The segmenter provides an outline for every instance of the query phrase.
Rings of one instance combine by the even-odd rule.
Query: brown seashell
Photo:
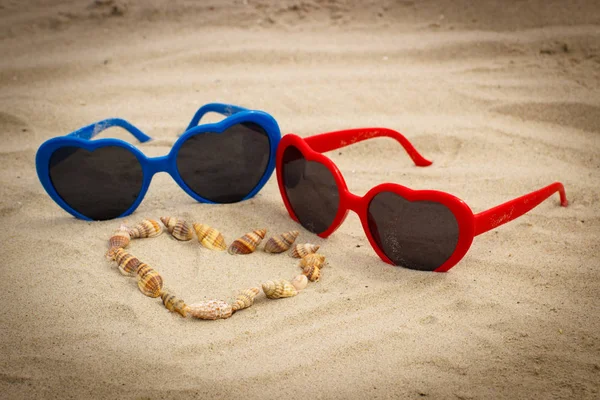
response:
[[[145,219],[132,228],[128,229],[128,233],[132,239],[139,238],[152,238],[157,236],[161,234],[163,230],[159,223],[157,221],[149,219]]]
[[[255,297],[260,293],[260,289],[256,287],[247,289],[240,292],[237,296],[235,301],[232,305],[233,312],[235,312],[249,307],[253,305]]]
[[[112,259],[118,248],[124,248],[128,246],[130,242],[130,235],[126,230],[120,229],[113,233],[113,234],[109,239],[109,249],[106,256]]]
[[[163,223],[172,236],[181,241],[188,241],[192,239],[193,233],[186,221],[175,217],[160,217],[160,219]]]
[[[297,275],[291,282],[292,285],[299,291],[305,289],[308,284],[308,280],[307,276],[303,275]]]
[[[188,307],[184,301],[178,298],[174,295],[167,291],[161,292],[161,298],[164,305],[169,311],[179,313],[183,317],[187,317]]]
[[[163,280],[159,273],[143,262],[138,268],[137,272],[138,280],[138,287],[141,292],[145,295],[152,298],[158,297],[161,293],[163,285]]]
[[[232,306],[224,301],[216,300],[211,300],[189,305],[188,310],[189,314],[193,317],[201,319],[209,320],[224,319],[228,318],[232,315],[233,311]]]
[[[271,237],[265,244],[264,251],[268,253],[281,253],[289,249],[300,233],[297,231],[290,231],[277,236]]]
[[[141,263],[139,259],[128,253],[124,249],[119,248],[113,256],[113,259],[117,262],[119,271],[124,275],[130,276],[135,274]]]
[[[318,281],[320,278],[320,268],[315,265],[312,265],[304,267],[303,271],[303,275],[304,275],[312,282]]]
[[[212,250],[217,250],[222,251],[227,248],[223,235],[217,230],[205,224],[193,223],[192,225],[197,235],[199,242],[205,247]]]
[[[262,284],[263,290],[267,298],[274,299],[284,298],[288,297],[292,297],[298,294],[298,292],[294,286],[288,281],[284,280],[279,280],[275,281],[268,281]]]
[[[290,256],[296,258],[301,258],[309,254],[316,253],[320,247],[321,246],[309,243],[305,243],[303,244],[296,244],[296,245],[292,247],[292,252],[291,250]]]
[[[266,234],[266,229],[262,229],[258,230],[255,230],[234,241],[231,245],[228,250],[230,254],[249,254],[255,251],[257,247],[260,243]]]
[[[326,265],[325,260],[325,256],[322,255],[317,253],[313,253],[315,254],[309,254],[303,257],[300,261],[299,266],[303,268],[307,267],[308,266],[315,266],[321,268],[322,268]]]

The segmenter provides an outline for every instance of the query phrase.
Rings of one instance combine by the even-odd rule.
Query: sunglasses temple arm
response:
[[[314,150],[322,153],[342,148],[366,140],[379,137],[388,137],[393,139],[400,143],[416,165],[422,167],[428,166],[433,163],[429,160],[425,159],[415,148],[412,144],[405,136],[398,132],[387,128],[362,128],[356,129],[338,131],[320,134],[304,138],[305,142]]]
[[[138,140],[143,143],[152,139],[151,137],[146,135],[140,130],[125,120],[117,118],[113,118],[109,119],[106,119],[83,127],[67,135],[67,136],[90,140],[96,136],[96,135],[105,130],[112,127],[121,127],[130,133]]]
[[[210,112],[214,112],[222,115],[227,117],[242,111],[249,111],[245,108],[240,106],[220,103],[210,103],[203,106],[196,112],[191,121],[186,129],[186,131],[198,125],[202,117],[206,114]]]
[[[560,195],[561,206],[566,207],[568,204],[563,184],[559,182],[554,183],[539,190],[520,197],[499,205],[493,208],[474,215],[475,229],[474,235],[476,236],[495,228],[519,217],[531,210],[558,191]]]

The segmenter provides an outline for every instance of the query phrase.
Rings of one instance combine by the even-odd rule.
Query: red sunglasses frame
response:
[[[472,244],[474,237],[497,227],[523,215],[558,191],[560,195],[561,206],[567,206],[568,202],[562,183],[556,182],[538,190],[479,213],[475,214],[464,201],[448,193],[434,190],[415,190],[393,183],[384,183],[374,187],[361,197],[350,192],[344,179],[335,163],[322,153],[345,147],[366,140],[379,137],[389,137],[399,142],[417,166],[426,167],[433,163],[424,158],[401,133],[387,128],[359,128],[325,133],[303,138],[293,134],[287,134],[280,141],[276,156],[276,174],[281,195],[290,217],[297,222],[299,221],[286,195],[282,174],[282,164],[284,151],[290,146],[297,148],[307,160],[321,163],[330,171],[336,182],[340,197],[340,204],[334,220],[327,230],[317,235],[325,239],[336,231],[344,221],[350,210],[354,211],[359,217],[370,244],[382,260],[390,264],[395,265],[383,252],[375,242],[368,225],[368,207],[374,196],[382,192],[392,192],[412,202],[419,201],[431,201],[445,205],[455,215],[459,229],[459,235],[457,245],[450,258],[433,272],[446,272],[462,259]]]

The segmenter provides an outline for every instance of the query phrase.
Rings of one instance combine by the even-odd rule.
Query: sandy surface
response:
[[[362,6],[358,1],[210,2],[0,1],[0,248],[0,304],[0,392],[2,398],[507,398],[598,398],[600,389],[600,208],[600,12],[595,1],[463,2],[437,1],[372,2]],[[434,189],[454,193],[478,212],[556,181],[563,181],[571,205],[560,208],[557,194],[518,220],[476,238],[468,255],[447,274],[424,273],[385,265],[372,250],[355,214],[327,241],[298,227],[286,214],[274,176],[253,200],[231,205],[197,204],[165,173],[155,177],[143,203],[126,223],[172,214],[219,228],[229,241],[252,229],[266,227],[273,233],[300,228],[300,241],[319,242],[330,263],[320,280],[292,299],[263,301],[225,321],[188,321],[166,311],[158,300],[146,298],[103,257],[109,235],[122,221],[82,222],[65,213],[48,197],[36,177],[34,157],[41,142],[112,115],[129,120],[156,140],[139,146],[149,157],[166,154],[199,105],[218,100],[270,112],[283,130],[304,136],[344,128],[380,126],[401,130],[434,165],[418,169],[390,139],[375,139],[331,153],[354,193],[361,195],[380,182],[396,182],[415,189]],[[196,242],[182,243],[165,236],[131,244],[131,251],[161,272],[168,286],[189,302],[210,298],[228,298],[238,289],[275,277],[292,277],[298,270],[291,258],[257,253],[242,259],[204,249]],[[121,130],[102,134],[130,140]]]

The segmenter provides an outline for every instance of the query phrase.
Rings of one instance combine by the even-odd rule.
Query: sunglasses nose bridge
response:
[[[352,193],[348,193],[347,197],[346,198],[346,208],[353,211],[359,215],[360,215],[360,209],[362,202],[362,198]]]
[[[168,156],[161,156],[157,157],[148,159],[147,172],[150,177],[159,172],[166,172],[170,170],[169,161]]]

